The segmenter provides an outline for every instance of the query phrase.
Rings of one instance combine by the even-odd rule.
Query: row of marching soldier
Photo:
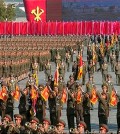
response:
[[[74,117],[76,117],[76,125],[79,126],[80,122],[84,122],[85,126],[85,130],[91,132],[90,111],[93,108],[91,104],[95,104],[99,99],[98,108],[98,110],[99,124],[101,128],[101,125],[107,126],[108,124],[109,108],[109,104],[113,105],[117,105],[117,100],[114,99],[116,98],[111,98],[111,94],[113,97],[117,97],[115,92],[112,88],[112,92],[108,87],[108,85],[111,77],[110,75],[106,76],[108,77],[107,82],[102,85],[102,92],[100,93],[96,88],[95,83],[93,83],[93,76],[90,76],[89,80],[86,84],[86,92],[83,91],[82,85],[77,83],[74,79],[73,75],[70,75],[70,79],[67,83],[67,86],[63,85],[62,89],[58,88],[64,83],[61,81],[61,77],[59,77],[59,83],[58,85],[54,85],[54,81],[52,79],[49,75],[49,79],[45,86],[43,85],[39,85],[37,89],[37,87],[35,83],[35,80],[31,74],[29,75],[29,79],[27,82],[26,87],[24,90],[20,90],[16,85],[15,91],[13,90],[12,89],[10,93],[11,99],[15,99],[17,100],[19,96],[20,97],[19,104],[19,112],[22,117],[22,124],[26,126],[26,122],[32,122],[31,120],[37,117],[37,119],[41,125],[46,117],[45,113],[46,111],[46,103],[48,100],[50,115],[50,121],[52,126],[57,127],[56,124],[58,124],[61,119],[61,112],[64,103],[67,103],[67,112],[68,126],[71,134],[75,131],[76,131],[75,126]],[[5,113],[5,115],[3,115],[3,119],[6,114],[13,120],[13,107],[12,107],[10,112],[10,102],[8,95],[9,94],[4,92],[6,87],[5,83],[2,83],[2,95],[7,98],[6,103],[2,101],[3,106],[7,105],[4,107]],[[13,76],[11,76],[11,80],[14,81]],[[12,106],[14,102],[14,100],[11,102]],[[19,93],[21,93],[21,98],[19,94]],[[27,124],[28,128],[30,124]],[[108,127],[107,130],[108,132]]]
[[[84,94],[82,87],[82,85],[77,83],[74,77],[75,77],[75,71],[79,74],[79,78],[81,77],[80,75],[83,70],[83,68],[81,69],[82,62],[79,63],[79,58],[77,57],[78,58],[77,63],[77,72],[74,68],[73,75],[70,75],[70,81],[67,82],[67,87],[63,80],[64,77],[62,76],[59,77],[59,81],[58,83],[58,79],[52,80],[52,76],[50,75],[48,76],[49,80],[48,80],[46,85],[41,85],[37,86],[36,79],[35,80],[33,76],[35,76],[34,74],[32,75],[30,73],[28,83],[27,82],[26,87],[24,90],[20,90],[21,93],[23,98],[19,99],[21,100],[21,105],[19,105],[19,108],[21,108],[21,112],[23,112],[23,117],[26,117],[28,122],[30,120],[30,116],[35,116],[37,117],[42,121],[45,115],[45,111],[46,105],[45,103],[48,99],[50,111],[50,116],[51,124],[53,125],[60,120],[63,103],[67,102],[67,114],[69,129],[72,128],[74,129],[75,125],[74,120],[74,116],[76,116],[76,122],[78,126],[80,120],[84,121],[87,125],[86,129],[91,132],[90,115],[90,110],[93,109],[93,105],[98,99],[100,103],[101,102],[100,106],[101,113],[99,114],[99,118],[100,126],[102,122],[103,123],[107,125],[107,119],[106,114],[108,117],[109,109],[109,105],[107,105],[112,101],[108,99],[113,95],[116,94],[114,88],[113,90],[113,85],[110,81],[111,76],[107,74],[105,79],[102,87],[103,89],[103,93],[99,94],[99,92],[96,92],[96,87],[94,83],[93,82],[93,77],[95,70],[94,71],[93,58],[92,61],[92,66],[87,68],[88,70],[88,74],[89,80],[87,84],[86,85],[86,91]],[[16,96],[18,89],[15,90],[17,91],[11,90],[10,94],[16,98]],[[37,102],[38,100],[37,96],[41,95],[43,101],[39,100],[39,102]],[[107,113],[102,113],[102,110],[105,106],[106,111],[105,112]],[[27,98],[27,102],[25,106],[24,100],[24,98],[26,100]],[[59,61],[56,65],[59,70]],[[56,70],[56,76],[58,76],[58,70]],[[39,107],[39,106],[40,105],[36,106],[37,104],[41,104],[42,108]],[[108,104],[104,103],[104,98]],[[68,96],[68,99],[66,100],[65,96]],[[24,122],[26,122],[25,118],[24,118]],[[81,83],[84,85],[85,82]],[[80,51],[80,56],[82,55]],[[117,105],[112,103],[111,103],[113,105]],[[92,67],[92,71],[90,70]],[[76,78],[78,79],[78,75]],[[106,90],[103,88],[107,88]],[[38,107],[41,109],[37,109]],[[22,111],[22,109],[24,110],[26,111]],[[39,110],[44,109],[41,111]],[[41,113],[41,114],[38,113],[42,112]],[[38,116],[40,116],[42,117],[38,117]],[[60,61],[61,63],[61,58]],[[105,94],[107,93],[108,95]]]

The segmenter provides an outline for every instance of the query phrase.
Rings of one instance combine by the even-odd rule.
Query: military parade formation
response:
[[[70,134],[78,134],[91,133],[95,134],[95,132],[92,132],[91,125],[91,110],[94,110],[94,105],[98,103],[98,110],[99,128],[98,133],[103,134],[109,133],[108,122],[109,112],[112,107],[117,107],[117,115],[116,120],[117,128],[116,133],[120,134],[120,97],[116,90],[112,79],[113,77],[109,72],[108,66],[116,77],[116,82],[117,86],[120,86],[120,63],[119,59],[120,41],[120,37],[114,34],[112,35],[96,35],[78,36],[74,35],[68,36],[21,36],[12,37],[0,38],[0,78],[1,82],[0,99],[0,116],[1,114],[0,133],[3,134],[59,134],[65,133],[65,127],[67,127]],[[102,81],[101,89],[99,91],[95,82],[94,81],[95,73],[97,73],[101,71]],[[45,83],[40,83],[38,75],[40,71],[43,71],[45,75]],[[66,110],[67,122],[61,118],[64,105],[66,105]],[[14,109],[14,105],[17,100],[18,104],[19,114],[13,113]],[[20,87],[19,82],[25,79],[27,79],[24,89]],[[69,80],[66,82],[65,80],[66,72],[70,72]],[[49,118],[45,116],[47,108],[49,111]],[[53,68],[53,64],[55,65],[54,76],[52,74]],[[85,48],[87,48],[87,57],[85,57]],[[70,68],[72,65],[72,69]]]

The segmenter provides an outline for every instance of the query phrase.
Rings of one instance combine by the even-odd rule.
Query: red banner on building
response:
[[[23,0],[24,2],[25,9],[28,22],[29,21],[37,21],[35,22],[42,21],[46,21],[46,0]]]

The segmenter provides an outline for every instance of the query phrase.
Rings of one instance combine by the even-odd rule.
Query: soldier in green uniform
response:
[[[119,86],[120,84],[120,61],[117,61],[116,65],[115,66],[115,70],[116,78],[116,82]]]
[[[37,132],[37,124],[39,124],[39,119],[35,117],[32,117],[30,120],[30,124],[29,124],[27,128],[26,126],[24,133],[28,134],[32,133],[33,134],[37,134],[38,130]]]
[[[3,67],[2,71],[3,69],[3,76],[4,78],[8,78],[9,74],[9,66],[8,66],[6,61],[4,61]]]
[[[87,66],[85,62],[86,61],[83,61],[83,65],[82,74],[82,85],[85,85],[85,82],[86,78],[85,80],[87,71]]]
[[[59,66],[58,71],[59,69],[59,75],[63,77],[64,80],[65,74],[65,70],[66,70],[63,60],[62,61]]]
[[[107,57],[107,61],[109,64],[110,58],[110,51],[111,53],[110,48],[107,48],[106,57]]]
[[[19,111],[19,114],[22,115],[23,119],[22,117],[22,125],[25,125],[26,120],[27,121],[26,117],[27,115],[26,102],[26,93],[25,95],[24,90],[19,91],[21,92],[21,94],[18,107]]]
[[[32,74],[34,74],[38,75],[39,70],[39,66],[37,60],[38,59],[34,59],[34,61],[32,63]]]
[[[106,79],[106,77],[108,73],[108,65],[104,60],[104,63],[102,65],[102,80],[105,81]]]
[[[80,134],[85,133],[87,126],[85,122],[83,121],[79,121],[78,126],[77,124],[77,129],[78,133],[82,133]]]
[[[113,71],[114,72],[116,60],[116,56],[114,51],[113,50],[111,57],[110,55],[111,67],[111,71]]]
[[[13,113],[14,105],[13,92],[11,91],[9,92],[8,93],[8,98],[6,102],[6,107],[5,114],[7,114],[11,116],[11,117],[13,121]]]
[[[109,74],[108,73],[106,81],[102,83],[104,84],[102,85],[106,85],[108,89],[108,92],[111,93],[111,92],[114,87],[112,80],[111,81],[112,76]]]
[[[83,121],[84,120],[83,113],[83,100],[84,98],[82,89],[82,85],[80,84],[78,84],[76,89],[75,96],[75,110],[76,122],[78,126],[79,121]]]
[[[100,124],[99,131],[100,134],[107,134],[109,130],[108,131],[108,126],[105,124]]]
[[[58,89],[60,93],[62,93],[64,88],[66,88],[66,85],[64,81],[62,76],[59,76],[58,85]]]
[[[56,105],[56,97],[57,95],[56,90],[58,90],[58,88],[56,85],[52,91],[51,91],[49,95],[48,102],[49,107],[50,117],[51,125],[54,125],[55,126],[57,122],[57,118]]]
[[[51,74],[51,65],[48,59],[47,62],[45,65],[44,72],[45,72],[45,76],[46,82],[48,80],[48,76],[52,75]]]
[[[84,121],[86,124],[86,131],[92,132],[91,131],[91,124],[90,111],[91,107],[90,100],[90,95],[88,91],[88,93],[86,92],[84,96],[85,96],[83,102],[83,113]]]
[[[56,94],[55,98],[56,104],[56,122],[58,122],[58,120],[59,120],[61,116],[61,112],[63,107],[61,100],[62,96],[62,92],[59,88],[58,90],[58,86],[53,88],[55,89],[54,90]],[[63,89],[62,88],[62,90],[63,90]]]
[[[76,61],[75,60],[72,66],[72,70],[75,82],[77,80],[78,72],[78,66]]]
[[[36,104],[35,108],[36,106],[36,116],[39,120],[42,125],[43,118],[45,118],[45,113],[46,115],[45,111],[46,113],[45,109],[46,111],[46,103],[42,97],[41,95],[41,91],[44,89],[44,85],[40,84],[38,87],[38,96]]]
[[[69,53],[69,50],[66,54],[66,62],[67,70],[69,73],[70,68],[71,56]]]
[[[56,66],[60,64],[62,59],[61,58],[60,53],[59,55],[59,51],[55,57],[55,62]]]
[[[8,125],[12,120],[11,116],[7,114],[6,113],[2,119],[2,123],[6,125],[2,125],[0,133],[2,134],[6,134],[8,129]]]
[[[92,94],[92,91],[95,85],[94,81],[93,80],[93,75],[90,75],[89,80],[86,84],[86,93],[90,95]],[[91,109],[93,109],[93,104],[89,102],[91,105]],[[90,100],[89,99],[89,101],[90,101]]]
[[[108,92],[107,86],[106,85],[102,85],[102,92],[100,93],[98,93],[99,102],[98,105],[98,111],[99,125],[100,127],[100,124],[106,124],[107,125],[108,124],[109,110],[109,106],[110,96]]]
[[[57,129],[55,133],[67,134],[64,132],[64,131],[66,124],[64,120],[60,119],[58,122],[57,127]]]
[[[48,118],[44,118],[43,121],[43,129],[44,127],[43,133],[45,134],[49,134],[49,130],[51,123],[51,122]]]
[[[74,113],[75,111],[74,106],[75,100],[74,96],[77,85],[77,82],[74,81],[74,76],[72,75],[69,76],[70,80],[67,82],[67,86],[68,90],[67,89],[68,93],[67,108],[67,114],[68,128],[71,129],[69,128],[74,128],[75,127],[74,118]]]
[[[87,58],[88,64],[92,58],[92,50],[90,45],[88,45],[87,50]]]
[[[87,67],[88,75],[88,79],[90,76],[91,74],[91,77],[94,73],[94,66],[92,60],[90,60],[90,62]]]
[[[116,54],[116,63],[119,59],[119,47],[116,43],[115,56]]]
[[[24,126],[22,126],[22,119],[23,119],[22,115],[18,114],[16,114],[14,115],[15,123],[15,124],[12,131],[14,134],[14,132],[22,134],[24,134],[24,130],[25,130]],[[8,131],[9,131],[9,130],[8,129]]]
[[[17,83],[15,78],[13,74],[11,74],[10,77],[10,79],[8,83],[8,91],[14,91],[16,89]]]

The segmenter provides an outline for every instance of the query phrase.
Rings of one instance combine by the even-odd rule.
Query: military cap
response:
[[[6,114],[5,115],[3,119],[7,118],[7,120],[8,118],[11,123],[12,119],[10,115]]]
[[[59,126],[63,125],[65,128],[66,124],[65,121],[61,119],[59,120],[58,121],[57,127],[58,126]]]
[[[22,121],[23,117],[23,116],[19,114],[15,114],[14,117],[16,119],[20,118]]]
[[[103,83],[101,87],[103,88],[105,86],[108,88],[107,84],[105,83]]]
[[[39,119],[35,117],[32,117],[30,121],[30,123],[39,123]]]
[[[72,73],[69,77],[69,78],[74,77]]]
[[[45,87],[43,86],[45,85],[39,84],[38,88],[41,90]]]
[[[84,127],[85,130],[87,127],[85,122],[83,121],[79,121],[79,122],[77,126],[78,127]]]
[[[100,124],[100,130],[101,130],[105,129],[107,133],[108,131],[108,126],[105,124]]]
[[[14,77],[14,74],[10,74],[10,77]]]
[[[107,78],[111,78],[113,77],[109,74],[107,74]]]
[[[63,76],[61,75],[59,75],[59,79],[62,78],[63,80]]]
[[[118,95],[118,98],[120,102],[120,95]]]
[[[49,123],[47,124],[51,125],[51,122],[48,118],[44,118],[43,121],[43,123]]]
[[[30,77],[34,76],[30,73],[29,76]]]
[[[77,84],[77,88],[80,87],[82,87],[82,84],[78,83]]]
[[[51,76],[50,74],[48,77],[49,80],[49,78],[53,78],[52,74]]]
[[[93,78],[93,75],[90,75],[89,78]]]

